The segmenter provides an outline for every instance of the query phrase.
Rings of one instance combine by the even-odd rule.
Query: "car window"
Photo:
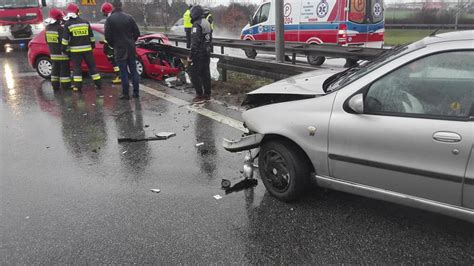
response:
[[[390,73],[373,83],[368,90],[365,99],[365,109],[366,113],[411,115],[427,117],[443,117],[464,118],[470,115],[474,97],[474,51],[457,51],[435,54],[412,62]]]
[[[268,18],[270,7],[270,3],[269,3],[262,5],[260,8],[256,13],[253,19],[252,25],[258,24],[264,22],[268,20]]]
[[[104,41],[105,39],[105,38],[104,34],[101,33],[94,30],[93,29],[93,33],[96,40],[96,42]]]

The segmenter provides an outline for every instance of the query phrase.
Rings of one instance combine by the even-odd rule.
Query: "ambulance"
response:
[[[283,12],[284,16],[284,42],[296,42],[316,45],[325,44],[382,48],[384,40],[384,5],[383,0],[284,0]],[[275,41],[275,0],[262,3],[248,23],[241,31],[241,40],[252,40]],[[321,65],[325,60],[325,56],[308,56],[308,62],[313,65]],[[247,58],[255,58],[257,54],[254,49],[249,49],[245,51]]]

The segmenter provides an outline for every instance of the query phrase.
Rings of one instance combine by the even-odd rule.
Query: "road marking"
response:
[[[12,76],[16,78],[29,77],[35,76],[39,77],[39,75],[35,72],[24,72],[26,73],[21,73],[15,74]]]
[[[223,124],[227,125],[243,132],[248,132],[248,130],[243,126],[243,122],[223,115],[205,108],[194,106],[193,104],[181,99],[151,88],[145,85],[140,84],[140,89],[150,94],[163,99],[170,102],[194,112],[207,117],[216,121]]]

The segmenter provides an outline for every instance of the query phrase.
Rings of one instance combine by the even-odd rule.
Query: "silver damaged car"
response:
[[[440,34],[434,34],[410,45],[396,47],[385,52],[377,59],[339,73],[333,70],[318,70],[283,80],[263,87],[248,94],[243,104],[247,109],[242,115],[248,134],[237,140],[224,140],[223,147],[231,152],[250,151],[245,159],[244,172],[251,178],[257,156],[259,176],[270,194],[283,201],[291,201],[296,199],[315,183],[319,186],[397,203],[441,213],[474,222],[474,30]]]

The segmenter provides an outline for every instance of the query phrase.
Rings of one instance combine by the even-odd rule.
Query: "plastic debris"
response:
[[[28,216],[26,216],[25,219],[27,219],[27,220],[31,218]]]
[[[155,193],[159,193],[162,191],[159,189],[150,189],[150,191]]]
[[[160,138],[167,139],[168,139],[172,137],[176,136],[176,133],[172,132],[158,132],[160,133],[156,133],[155,136]]]
[[[218,195],[214,195],[213,197],[217,200],[222,199],[222,196]]]
[[[195,144],[196,147],[200,147],[200,146],[204,145],[204,142],[202,142]]]
[[[84,113],[83,116],[87,116],[87,113]]]
[[[168,138],[165,134],[165,136],[157,136],[161,133],[158,133],[156,137],[138,138],[118,138],[118,143],[127,142],[136,142],[147,141],[164,140],[165,140],[172,136],[168,136]],[[174,134],[173,132],[172,134]]]
[[[258,183],[257,179],[253,179],[253,178],[251,179],[245,179],[241,181],[233,186],[225,190],[225,193],[228,194],[233,192],[237,192],[242,190],[254,187],[258,185]]]
[[[125,151],[123,152],[121,153],[124,154],[125,154],[129,151]]]
[[[223,189],[227,189],[231,186],[231,182],[230,181],[226,179],[222,179],[221,184],[221,185]]]
[[[150,126],[147,124],[143,126],[146,128],[148,128]]]
[[[97,153],[98,152],[97,149],[93,149],[92,152]]]

